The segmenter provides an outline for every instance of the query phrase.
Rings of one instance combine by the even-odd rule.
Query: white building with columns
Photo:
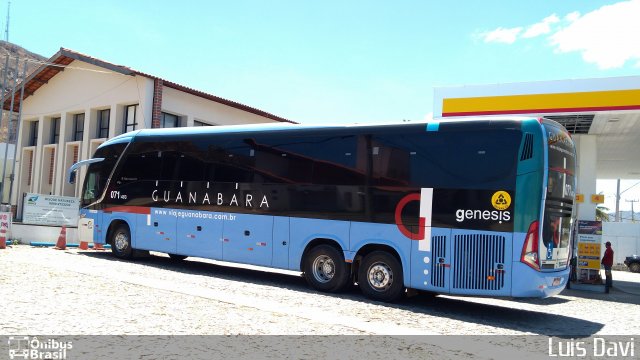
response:
[[[72,185],[65,182],[65,172],[73,163],[90,157],[99,145],[110,138],[135,129],[168,127],[228,125],[257,123],[292,122],[267,112],[209,94],[151,75],[62,48],[42,66],[24,80],[24,98],[17,92],[14,98],[14,115],[22,111],[17,134],[16,169],[10,203],[13,207],[18,221],[21,217],[23,197],[27,193],[78,196],[84,173],[80,173],[79,181]],[[4,109],[9,111],[11,98],[4,101]],[[9,200],[6,193],[4,203]]]

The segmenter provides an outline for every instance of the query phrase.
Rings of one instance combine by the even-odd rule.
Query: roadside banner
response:
[[[79,200],[74,197],[69,197],[39,194],[27,193],[24,199],[23,214],[23,223],[28,224],[58,226],[77,226],[79,207]]]

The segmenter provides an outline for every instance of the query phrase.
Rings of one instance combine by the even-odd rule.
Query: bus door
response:
[[[226,261],[266,266],[270,266],[272,262],[273,240],[273,216],[241,214],[231,214],[225,213],[224,218],[223,243],[223,260]]]
[[[78,221],[78,242],[84,242],[91,243],[95,242],[100,243],[104,243],[106,239],[104,238],[105,234],[101,231],[102,219],[102,212],[92,210],[80,209],[80,217]]]
[[[222,237],[224,220],[224,214],[198,211],[194,211],[180,210],[178,214],[177,227],[177,248],[176,252],[181,255],[194,256],[219,260],[222,260]]]
[[[452,231],[450,250],[451,261],[450,274],[450,288],[452,294],[489,295],[509,295],[511,291],[511,270],[513,234],[506,232],[495,232],[471,230],[456,229]]]
[[[431,228],[431,240],[426,240],[412,241],[412,273],[411,282],[413,288],[430,290],[431,291],[444,293],[449,292],[450,286],[450,275],[451,253],[450,247],[451,229],[445,228]],[[424,246],[428,245],[422,241],[430,241],[430,246]]]

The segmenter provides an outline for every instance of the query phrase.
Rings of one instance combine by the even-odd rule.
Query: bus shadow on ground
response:
[[[404,299],[392,304],[378,302],[366,299],[355,285],[338,294],[320,293],[308,287],[304,277],[273,272],[265,270],[240,268],[223,264],[212,263],[205,259],[195,258],[185,261],[178,261],[162,256],[146,256],[128,260],[120,260],[110,253],[82,252],[78,254],[102,260],[127,263],[133,262],[161,269],[178,272],[183,274],[213,276],[220,279],[269,286],[305,293],[322,295],[370,304],[377,304],[383,306],[421,314],[523,332],[551,336],[591,336],[603,328],[602,324],[566,316],[489,304],[483,304],[456,298],[444,297],[426,293],[420,293],[416,296]],[[528,299],[515,301],[544,305],[569,302],[550,299]]]
[[[395,306],[401,308],[406,308],[411,311],[460,321],[477,323],[482,325],[534,334],[563,337],[586,336],[594,335],[603,328],[604,324],[594,322],[562,315],[529,310],[519,309],[504,306],[478,303],[457,298],[421,294]],[[538,299],[540,304],[544,299]]]
[[[635,287],[630,291],[625,288],[625,282],[619,281],[614,283],[613,288],[610,293],[603,293],[570,289],[565,289],[560,295],[564,295],[595,300],[599,300],[609,302],[615,302],[620,303],[640,305],[640,295],[638,295]]]

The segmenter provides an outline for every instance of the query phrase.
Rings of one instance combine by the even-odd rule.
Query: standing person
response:
[[[610,289],[612,286],[612,275],[611,270],[613,263],[613,258],[614,252],[611,247],[611,243],[607,241],[605,244],[606,248],[601,263],[604,266],[606,279],[605,286],[605,293],[609,293]]]

